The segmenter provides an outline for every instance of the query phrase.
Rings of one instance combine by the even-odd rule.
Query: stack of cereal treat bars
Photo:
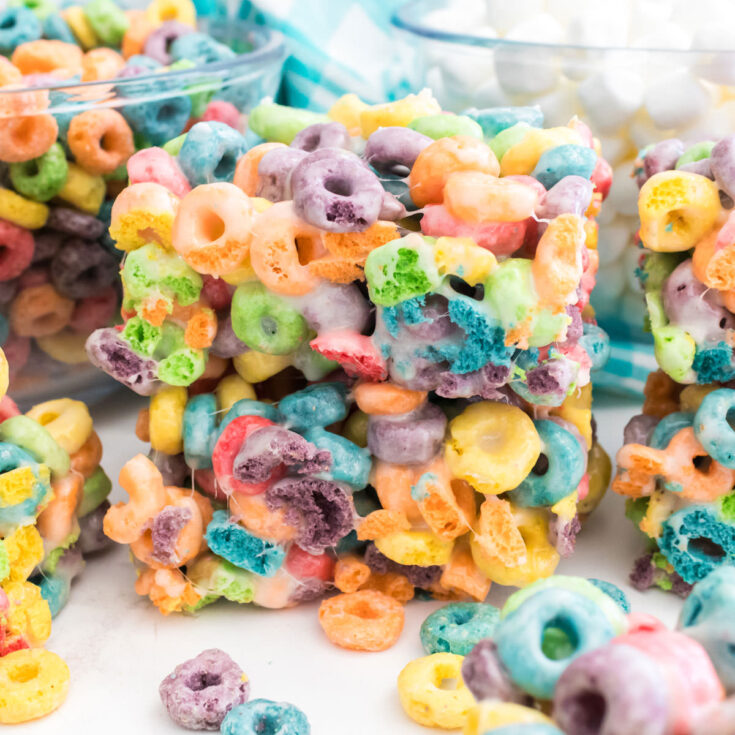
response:
[[[130,182],[113,203],[110,234],[125,255],[122,267],[124,325],[93,332],[86,349],[96,365],[151,402],[138,421],[138,435],[151,444],[150,455],[130,458],[119,478],[130,499],[109,509],[103,529],[116,542],[129,544],[138,570],[137,589],[165,613],[198,609],[219,598],[271,607],[291,606],[337,587],[340,614],[322,614],[324,629],[334,620],[387,617],[400,634],[403,603],[418,594],[445,599],[484,600],[492,582],[516,587],[552,574],[561,557],[571,554],[582,522],[598,503],[609,481],[610,462],[596,440],[591,410],[591,372],[606,360],[607,340],[588,305],[598,266],[596,216],[610,185],[610,170],[588,128],[575,118],[563,127],[545,128],[538,108],[494,108],[458,115],[443,113],[428,90],[388,104],[369,106],[347,94],[325,115],[264,102],[249,115],[247,138],[227,124],[202,121],[164,147],[138,152],[129,162]],[[385,644],[386,637],[360,639],[330,628],[340,644],[361,649]]]
[[[649,539],[649,551],[636,562],[630,581],[641,590],[654,585],[686,596],[692,585],[719,566],[735,562],[735,436],[729,414],[735,405],[733,343],[735,324],[735,217],[732,198],[735,194],[735,135],[715,142],[703,142],[687,148],[677,138],[665,141],[641,151],[636,172],[639,185],[640,240],[643,249],[638,270],[648,310],[648,327],[653,335],[659,370],[648,377],[642,414],[633,418],[626,427],[613,489],[628,498],[627,513]]]

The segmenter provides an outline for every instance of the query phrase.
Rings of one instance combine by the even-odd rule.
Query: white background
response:
[[[313,735],[350,735],[413,734],[433,732],[410,721],[401,711],[394,682],[403,665],[423,654],[418,633],[422,620],[441,603],[413,601],[406,606],[406,625],[398,644],[382,653],[356,653],[340,649],[327,642],[317,621],[318,602],[278,612],[222,602],[206,608],[196,617],[176,615],[164,617],[146,600],[133,592],[134,573],[125,548],[119,547],[91,559],[74,585],[70,602],[55,621],[48,647],[63,656],[72,670],[69,698],[59,711],[42,720],[13,728],[14,733],[52,734],[185,733],[170,721],[158,697],[158,684],[176,665],[210,647],[224,648],[243,668],[251,680],[251,696],[292,702],[304,710],[310,719]],[[635,611],[653,613],[673,626],[681,603],[675,596],[657,591],[640,594],[628,587],[627,576],[632,563],[643,547],[640,535],[623,515],[623,499],[610,493],[582,530],[574,557],[559,564],[558,573],[600,577],[620,585],[628,594]],[[133,436],[137,411],[145,402],[121,392],[93,411],[97,430],[104,444],[103,466],[114,481],[113,501],[124,497],[115,480],[123,463],[136,453],[148,449]],[[625,422],[636,410],[635,404],[603,397],[596,404],[599,438],[612,457],[619,447]],[[512,590],[494,586],[489,601],[500,605]]]

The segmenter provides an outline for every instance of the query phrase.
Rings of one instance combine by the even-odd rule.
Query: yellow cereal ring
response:
[[[93,428],[93,422],[86,405],[80,401],[65,398],[48,401],[34,406],[26,415],[44,426],[60,446],[70,454],[77,452],[84,444],[91,435]]]
[[[184,412],[187,401],[187,391],[185,387],[168,386],[157,393],[150,399],[150,417],[149,421],[150,441],[152,449],[173,455],[180,453],[183,449],[182,437]]]
[[[36,480],[33,472],[30,467],[19,467],[0,474],[0,508],[15,505],[26,500],[32,496]]]
[[[59,198],[73,205],[84,212],[94,215],[98,214],[106,193],[106,184],[102,176],[90,174],[76,164],[69,162],[67,178],[63,188],[58,194]]]
[[[519,408],[505,404],[490,402],[479,402],[469,406],[458,416],[450,422],[448,439],[445,450],[446,460],[453,475],[465,480],[479,492],[490,494],[498,494],[516,488],[533,468],[540,454],[541,448],[540,439],[531,419]]]
[[[536,166],[541,155],[547,150],[565,144],[582,144],[582,139],[578,132],[568,127],[557,127],[544,129],[530,128],[522,140],[509,148],[504,154],[500,163],[501,171],[501,176],[518,175],[530,175]]]
[[[256,399],[257,397],[252,385],[244,380],[238,375],[229,375],[220,380],[215,390],[217,398],[217,404],[220,411],[226,412],[238,401],[244,399]]]
[[[496,269],[498,264],[495,255],[490,251],[477,245],[474,240],[468,237],[440,237],[436,242],[434,250],[435,262],[440,275],[455,275],[460,277],[470,285],[474,286],[485,281],[492,271]]]
[[[243,380],[249,383],[257,383],[265,380],[282,371],[291,364],[291,357],[288,355],[273,355],[262,353],[254,350],[250,350],[233,358],[233,364],[237,372]]]
[[[351,136],[361,135],[360,116],[363,112],[369,109],[369,105],[361,100],[356,94],[345,94],[336,101],[330,109],[327,114],[329,118],[344,125]]]
[[[31,646],[40,646],[47,640],[51,632],[51,613],[47,601],[43,598],[39,587],[27,581],[7,581],[2,586],[10,601],[10,607],[7,618],[7,625],[9,632],[13,635],[23,636]]]
[[[0,659],[0,723],[5,724],[21,723],[42,717],[56,710],[64,701],[68,692],[70,673],[67,665],[58,655],[44,649],[25,649],[15,651]]]
[[[421,725],[446,729],[460,728],[466,723],[469,711],[475,704],[474,698],[461,677],[461,668],[464,657],[450,653],[436,653],[415,660],[406,665],[398,677],[398,692],[401,704],[407,715]],[[456,689],[442,688],[442,684],[447,680],[456,680]]]
[[[569,395],[559,407],[552,408],[550,413],[572,423],[577,429],[585,440],[588,448],[592,446],[592,433],[591,422],[592,414],[591,410],[592,392],[592,384],[590,383]]]
[[[433,96],[430,90],[426,89],[418,94],[411,94],[402,99],[387,103],[370,106],[360,113],[360,125],[363,137],[367,138],[380,127],[398,126],[405,127],[416,118],[441,113],[440,105]]]
[[[375,545],[383,555],[400,564],[421,566],[444,565],[449,561],[453,547],[453,543],[442,540],[432,533],[427,531],[402,531],[393,533],[375,540]]]
[[[74,365],[82,364],[88,362],[88,357],[85,348],[87,335],[75,333],[68,329],[65,329],[60,332],[46,337],[36,337],[36,342],[39,348],[52,358],[65,364]]]
[[[45,225],[49,214],[49,208],[44,204],[27,199],[8,189],[0,188],[0,218],[27,229],[39,229]]]
[[[719,385],[699,385],[693,384],[685,386],[679,397],[680,403],[680,411],[687,412],[696,413],[705,397],[710,393],[719,389]]]
[[[1,348],[0,350],[0,399],[7,393],[9,382],[9,367],[7,359]]]
[[[196,8],[191,0],[153,0],[146,10],[146,17],[149,22],[156,27],[167,21],[176,21],[190,26],[196,29]]]
[[[552,721],[539,711],[519,704],[497,700],[486,700],[471,709],[468,714],[465,727],[462,735],[485,735],[494,729],[513,724],[542,724],[553,725]]]
[[[100,42],[86,16],[82,7],[77,5],[68,7],[61,12],[62,17],[66,22],[79,44],[85,51],[94,48],[100,44]]]
[[[10,567],[10,572],[6,580],[13,582],[25,582],[39,563],[43,560],[44,554],[43,541],[36,527],[32,525],[17,528],[11,535],[6,537],[3,541]]]
[[[612,465],[609,456],[599,442],[594,442],[589,450],[587,472],[589,476],[589,487],[587,496],[577,503],[577,512],[582,516],[589,514],[596,508],[607,490],[612,473]]]
[[[684,171],[674,170],[657,173],[646,181],[639,193],[638,207],[641,224],[639,234],[644,246],[658,252],[678,252],[690,249],[713,229],[722,210],[717,185],[707,177]]]

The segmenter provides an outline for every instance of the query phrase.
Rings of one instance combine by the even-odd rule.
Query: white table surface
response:
[[[441,603],[413,601],[407,605],[405,629],[397,645],[382,653],[356,653],[340,649],[327,642],[317,621],[317,602],[278,612],[224,602],[205,608],[197,617],[178,615],[163,617],[148,601],[133,592],[134,572],[123,546],[91,559],[74,585],[70,602],[55,621],[48,647],[66,658],[72,675],[69,697],[60,710],[43,720],[15,727],[12,732],[55,735],[136,733],[141,735],[185,732],[170,722],[158,696],[158,683],[178,664],[207,648],[218,647],[227,651],[251,678],[251,696],[292,702],[304,710],[310,719],[313,735],[338,735],[415,734],[432,732],[410,721],[401,711],[394,682],[403,665],[423,654],[418,633],[422,620]],[[579,536],[575,556],[560,563],[558,573],[599,577],[617,583],[628,593],[635,611],[653,613],[672,626],[681,603],[675,596],[654,590],[641,594],[628,587],[627,576],[634,558],[642,551],[641,538],[623,514],[623,499],[610,492]],[[103,465],[114,482],[124,461],[146,448],[133,434],[137,410],[144,402],[122,392],[94,410],[95,426],[104,444]],[[606,450],[613,456],[620,445],[624,423],[637,410],[634,403],[604,397],[595,404],[599,435]],[[500,605],[512,590],[495,586],[488,600]],[[112,500],[122,499],[123,492],[116,484]]]

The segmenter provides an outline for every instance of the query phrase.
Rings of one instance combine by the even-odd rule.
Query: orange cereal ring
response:
[[[424,522],[416,501],[410,496],[415,476],[414,468],[402,465],[391,464],[377,459],[373,464],[370,481],[378,496],[382,508],[402,512],[412,524]]]
[[[52,549],[59,547],[68,539],[74,528],[76,520],[76,511],[83,495],[83,488],[84,480],[81,474],[72,472],[51,484],[54,494],[53,498],[39,515],[36,524],[47,548]]]
[[[58,126],[54,116],[47,114],[36,114],[17,117],[0,117],[0,160],[9,163],[25,162],[39,157],[48,151],[51,146],[56,142],[58,131]]]
[[[468,483],[462,481],[452,482],[449,470],[443,456],[441,455],[428,464],[414,469],[414,482],[412,486],[412,495],[417,492],[417,497],[421,497],[418,503],[418,507],[426,523],[436,536],[445,541],[451,541],[467,532],[474,518],[474,492]]]
[[[497,177],[500,172],[500,166],[494,153],[485,142],[472,137],[459,135],[439,139],[430,144],[420,152],[412,168],[408,180],[411,198],[418,208],[430,204],[439,204],[443,202],[444,187],[450,174],[459,171],[480,171]]]
[[[78,472],[85,478],[89,478],[99,466],[103,453],[102,443],[96,432],[92,431],[90,435],[83,445],[74,453],[70,457],[72,470]]]
[[[189,319],[186,324],[185,333],[185,342],[189,347],[197,349],[205,349],[211,346],[217,332],[217,319],[215,314],[211,309],[205,308],[199,308]]]
[[[240,523],[243,527],[252,532],[268,538],[278,543],[282,543],[292,540],[296,534],[295,529],[286,523],[283,510],[279,509],[272,511],[267,508],[263,495],[246,495],[242,493],[233,493],[228,499],[229,509],[232,519]]]
[[[444,568],[440,581],[441,586],[445,589],[451,590],[459,594],[468,596],[479,602],[484,602],[491,587],[491,582],[475,563],[468,544],[465,539],[455,545],[450,560]]]
[[[735,218],[731,212],[721,229],[716,228],[696,244],[692,259],[694,274],[706,286],[723,291],[728,291],[735,288]]]
[[[425,402],[428,394],[424,391],[410,390],[391,383],[359,383],[353,390],[353,396],[359,408],[368,415],[378,415],[401,414],[407,413],[416,409]]]
[[[510,568],[525,563],[527,553],[526,544],[519,528],[513,516],[511,505],[507,500],[488,495],[481,505],[478,530],[474,541],[487,555],[501,562]]]
[[[229,183],[220,182],[196,187],[181,200],[172,228],[172,245],[185,262],[200,273],[216,276],[227,275],[239,268],[248,256],[251,246],[251,234],[253,227],[254,209],[248,197],[237,187]]]
[[[325,254],[320,230],[300,220],[294,211],[292,201],[284,201],[274,205],[258,215],[254,222],[250,256],[252,266],[258,277],[265,286],[276,293],[286,295],[303,295],[313,290],[320,281],[309,269],[307,264]]]
[[[518,222],[533,216],[539,199],[538,194],[534,188],[511,178],[502,178],[477,171],[459,171],[452,174],[447,178],[443,193],[445,206],[454,216],[465,222],[476,224],[487,222]]]
[[[387,572],[385,573],[372,573],[361,589],[366,590],[374,590],[384,594],[403,604],[409,602],[415,596],[415,589],[407,577],[401,574],[393,572]]]
[[[18,68],[9,60],[0,54],[0,87],[11,84],[15,84],[22,81],[22,74]]]
[[[136,437],[141,441],[147,443],[150,441],[150,431],[149,427],[150,421],[150,413],[148,408],[141,408],[136,421],[135,431]]]
[[[356,527],[357,536],[358,540],[372,540],[386,536],[392,533],[411,530],[411,525],[405,515],[401,511],[381,509],[372,512],[363,518]]]
[[[390,596],[375,590],[361,590],[356,592],[338,595],[323,601],[319,609],[319,621],[328,639],[336,645],[350,650],[367,651],[380,651],[388,649],[398,640],[404,625],[404,610],[402,605]]]
[[[112,49],[103,47],[100,47],[89,51],[84,55],[82,63],[82,82],[97,81],[115,78],[120,70],[125,66],[125,59],[119,53]]]
[[[20,44],[12,54],[11,61],[20,70],[23,75],[55,73],[62,77],[69,77],[82,73],[83,51],[76,45],[57,40],[37,40]]]
[[[153,25],[147,18],[145,11],[133,9],[125,12],[129,25],[123,36],[121,47],[122,55],[126,59],[134,55],[142,54],[147,38],[154,29]]]
[[[112,172],[125,162],[135,151],[132,130],[123,116],[117,111],[110,109],[95,109],[83,112],[73,118],[68,130],[68,145],[78,164],[88,172],[94,174],[104,174]]]
[[[334,576],[334,583],[336,587],[340,592],[349,593],[357,591],[367,582],[371,575],[370,568],[363,562],[354,556],[347,556],[338,560],[335,565]]]
[[[68,325],[74,310],[75,302],[60,295],[51,284],[44,284],[24,289],[19,293],[11,304],[9,316],[10,325],[14,333],[22,337],[43,337],[55,334]]]
[[[140,595],[148,595],[151,601],[163,615],[181,611],[186,607],[195,605],[201,598],[193,584],[186,579],[179,569],[146,569],[135,582],[135,591]]]
[[[245,153],[237,162],[232,183],[239,188],[246,194],[252,197],[256,196],[256,192],[259,179],[258,174],[258,167],[264,155],[270,151],[279,148],[286,148],[284,143],[268,142],[256,145]]]

